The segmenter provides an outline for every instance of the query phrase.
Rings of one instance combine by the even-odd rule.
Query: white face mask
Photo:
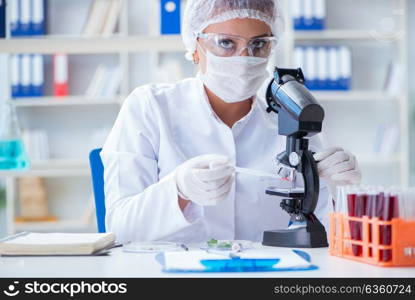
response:
[[[245,56],[222,57],[216,56],[206,50],[207,66],[206,72],[200,75],[201,80],[206,86],[210,90],[224,101],[228,103],[234,103],[243,101],[255,96],[264,81],[269,74],[267,70],[268,59],[264,58]]]

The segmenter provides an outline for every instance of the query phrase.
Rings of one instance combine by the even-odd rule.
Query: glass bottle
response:
[[[8,102],[0,105],[0,170],[23,170],[29,168],[29,160],[24,146],[20,129],[14,106],[12,103]]]

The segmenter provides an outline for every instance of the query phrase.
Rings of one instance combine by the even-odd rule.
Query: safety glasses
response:
[[[249,56],[265,58],[268,58],[277,44],[277,38],[268,36],[249,39],[239,36],[225,34],[211,33],[200,33],[196,35],[201,41],[205,49],[209,50],[213,55],[224,57],[241,56],[244,51],[247,50]]]

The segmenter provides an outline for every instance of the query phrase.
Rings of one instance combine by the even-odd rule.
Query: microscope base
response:
[[[301,227],[303,228],[291,229],[273,230],[264,232],[262,245],[267,246],[281,247],[300,248],[317,248],[328,247],[326,231],[324,229],[316,231],[307,231],[307,227]]]

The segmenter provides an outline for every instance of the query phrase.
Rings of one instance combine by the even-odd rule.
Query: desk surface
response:
[[[223,273],[179,274],[163,273],[160,265],[155,259],[155,254],[147,254],[127,253],[122,251],[122,248],[116,248],[111,250],[111,255],[107,256],[83,257],[0,257],[0,277],[10,277],[14,278],[29,277],[117,277],[375,277],[406,277],[415,278],[415,267],[407,268],[387,268],[377,267],[340,258],[336,257],[330,256],[327,249],[309,249],[305,250],[312,256],[312,261],[315,265],[319,266],[319,270],[295,272],[238,273]]]

